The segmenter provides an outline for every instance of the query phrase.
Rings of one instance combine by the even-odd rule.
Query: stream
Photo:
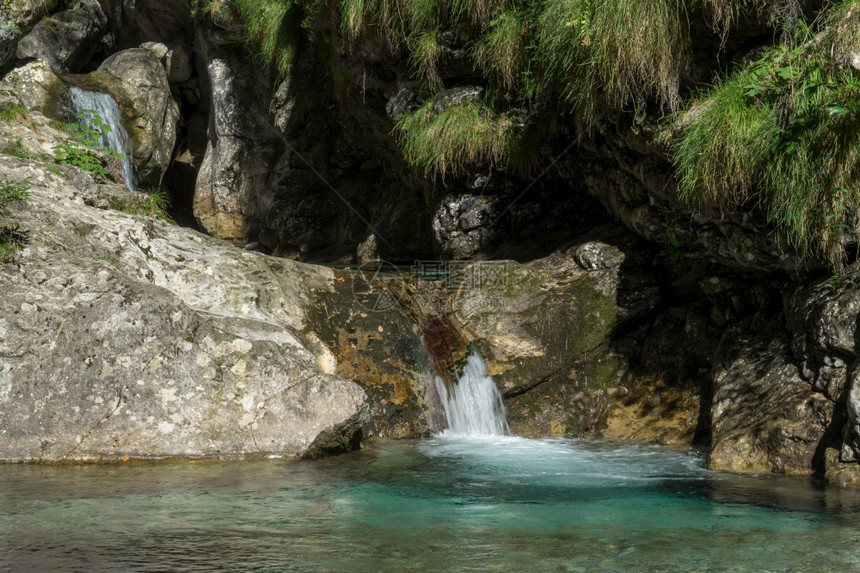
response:
[[[655,446],[637,446],[558,439],[534,440],[505,436],[473,437],[447,435],[419,441],[370,441],[359,451],[320,460],[69,466],[0,465],[0,571],[489,571],[860,571],[860,491],[816,488],[805,478],[735,476],[705,471],[700,453]]]

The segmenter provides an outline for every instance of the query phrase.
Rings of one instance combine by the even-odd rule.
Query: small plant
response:
[[[62,178],[63,179],[67,179],[67,177],[65,173],[59,168],[55,166],[50,166],[46,168],[47,171],[52,173]]]
[[[5,103],[0,106],[0,121],[9,122],[19,119],[23,119],[27,117],[28,111],[25,107],[17,104]]]
[[[4,147],[0,148],[0,153],[26,159],[30,157],[30,156],[19,137],[8,142]]]
[[[84,238],[92,232],[95,227],[91,224],[82,223],[78,223],[73,225],[75,232],[80,238]]]
[[[48,123],[49,126],[59,131],[66,133],[71,133],[72,131],[69,125],[77,125],[75,124],[70,124],[66,122],[56,119],[50,119]]]
[[[106,161],[112,158],[121,160],[124,156],[120,153],[101,144],[103,135],[109,133],[112,128],[93,110],[83,110],[76,116],[81,122],[67,124],[68,130],[74,136],[74,141],[68,141],[54,147],[55,163],[72,165],[94,174],[103,182],[112,179],[106,167]]]
[[[28,191],[29,185],[15,183],[8,180],[0,182],[0,220],[5,219],[10,204],[15,201],[21,201],[27,198],[29,195]]]
[[[47,29],[56,34],[59,29],[59,22],[56,18],[49,16],[45,16],[41,22]]]
[[[7,180],[0,182],[0,263],[12,262],[26,243],[27,234],[19,230],[17,226],[7,219],[8,208],[13,201],[22,201],[29,196],[28,190],[29,186]]]
[[[20,36],[22,32],[19,26],[9,19],[5,13],[0,16],[0,41],[6,41],[11,40],[18,36]],[[6,11],[8,14],[8,5]]]

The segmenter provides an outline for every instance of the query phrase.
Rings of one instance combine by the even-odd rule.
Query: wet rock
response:
[[[32,239],[17,264],[0,265],[0,288],[5,293],[0,314],[0,458],[7,460],[107,460],[124,458],[273,455],[316,455],[355,447],[369,419],[364,390],[335,373],[331,356],[306,327],[307,293],[332,291],[336,278],[330,270],[310,267],[239,250],[191,231],[138,216],[93,207],[104,194],[125,194],[120,186],[98,186],[73,167],[62,178],[37,163],[1,156],[0,165],[4,177],[30,185],[30,198],[13,214]]]
[[[364,435],[404,438],[421,436],[443,428],[433,374],[419,330],[417,317],[407,308],[406,283],[395,267],[385,264],[361,266],[358,272],[335,271],[335,291],[325,290],[312,292],[308,306],[308,328],[318,334],[320,343],[330,354],[333,372],[360,385],[368,395],[371,420],[364,425]]]
[[[116,53],[105,60],[97,70],[81,78],[81,82],[90,88],[105,91],[114,97],[122,111],[124,123],[132,142],[133,154],[132,159],[140,188],[158,188],[170,161],[176,138],[179,109],[177,103],[172,99],[164,67],[151,51],[139,48],[133,48]]]
[[[359,263],[364,263],[377,262],[381,261],[381,257],[379,253],[379,247],[378,240],[375,234],[370,234],[366,240],[359,244],[356,253],[356,258]]]
[[[169,49],[166,55],[165,65],[168,75],[168,81],[171,83],[182,83],[191,79],[194,71],[192,58],[187,47],[180,43],[174,43]]]
[[[85,65],[99,48],[99,44],[107,29],[107,19],[97,0],[78,0],[71,9],[58,12],[41,20],[30,33],[18,42],[15,55],[19,59],[37,58],[47,61],[56,72],[74,71]]]
[[[411,111],[417,100],[417,96],[414,87],[410,85],[401,85],[386,103],[386,112],[389,119],[394,123],[398,122],[407,114]]]
[[[860,371],[855,363],[854,369],[850,378],[846,395],[847,422],[843,431],[843,444],[841,452],[841,461],[846,462],[860,462]]]
[[[831,277],[806,288],[797,289],[788,299],[787,310],[788,326],[792,334],[792,350],[801,368],[801,373],[816,391],[820,392],[837,405],[833,423],[840,426],[833,429],[842,444],[827,444],[840,447],[842,462],[860,462],[860,425],[857,420],[860,409],[860,386],[857,382],[860,332],[857,325],[860,320],[860,296],[857,289],[860,284],[860,266],[856,263],[845,269],[839,276]]]

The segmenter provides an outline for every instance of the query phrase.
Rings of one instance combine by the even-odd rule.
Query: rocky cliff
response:
[[[611,13],[590,3],[478,4],[460,14],[444,8],[397,22],[386,0],[369,13],[353,2],[81,2],[6,3],[0,16],[0,55],[3,74],[0,182],[29,188],[30,198],[13,205],[3,231],[24,249],[0,268],[5,296],[2,319],[2,458],[13,459],[273,453],[310,455],[354,446],[359,435],[415,436],[441,427],[432,380],[438,374],[451,384],[471,344],[480,347],[506,399],[512,431],[529,436],[593,436],[709,445],[714,469],[821,474],[841,483],[857,482],[860,441],[854,332],[860,307],[852,303],[856,248],[853,164],[857,111],[852,106],[855,2],[682,2],[624,3]],[[131,201],[108,178],[80,162],[57,167],[55,147],[75,140],[61,128],[74,118],[68,86],[107,91],[118,101],[142,186],[168,193],[176,219],[209,235],[102,208]],[[370,265],[359,271],[304,266],[289,259]],[[627,35],[621,52],[619,30],[671,31]],[[832,152],[825,134],[835,132],[841,154]]]

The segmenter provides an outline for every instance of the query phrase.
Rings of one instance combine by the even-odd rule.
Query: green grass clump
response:
[[[275,72],[280,79],[286,76],[292,64],[304,14],[300,0],[230,0],[229,8],[244,23],[247,40],[263,63]],[[215,12],[216,6],[220,12],[219,4],[208,2],[203,5],[203,13]]]
[[[476,166],[496,165],[506,162],[514,137],[513,123],[510,118],[497,115],[481,101],[468,101],[449,108],[436,115],[433,110],[432,100],[401,120],[399,127],[405,132],[402,144],[406,158],[412,164],[430,173],[435,173],[442,177],[464,173],[468,168]]]
[[[686,3],[680,0],[642,0],[635,2],[624,0],[545,0],[536,21],[537,57],[543,68],[549,93],[559,93],[588,119],[594,114],[597,94],[602,94],[619,109],[630,105],[641,106],[647,97],[673,109],[679,104],[679,73],[687,51],[688,37]]]
[[[0,149],[0,154],[8,155],[25,159],[29,158],[30,156],[20,138],[16,138],[6,143],[7,144]]]
[[[616,0],[595,3],[589,34],[591,51],[589,64],[595,68],[601,87],[616,105],[623,106],[649,96],[675,110],[679,102],[679,73],[688,45],[685,1],[681,0]]]
[[[815,38],[811,30],[798,32],[799,45],[774,48],[761,59],[740,70],[710,91],[676,122],[681,134],[674,152],[681,197],[723,207],[757,207],[762,209],[780,237],[802,253],[814,253],[837,265],[841,264],[844,254],[844,243],[860,224],[857,215],[860,203],[860,78],[849,69],[834,65],[830,57],[832,45]]]
[[[524,11],[513,9],[503,13],[489,23],[487,32],[478,40],[475,58],[478,65],[503,94],[509,94],[522,85],[527,78],[523,77],[528,67],[529,54],[526,47],[530,44],[528,20]]]
[[[0,106],[0,121],[9,122],[26,118],[28,114],[27,108],[17,104],[5,103]]]
[[[589,57],[589,47],[592,42],[592,26],[593,9],[591,0],[562,0],[557,2],[546,0],[537,15],[535,27],[536,45],[536,59],[540,67],[542,77],[540,96],[544,99],[549,99],[558,94],[576,109],[590,115],[596,87],[596,75],[592,67],[587,64]]]
[[[165,221],[172,221],[167,212],[170,205],[170,199],[164,191],[153,189],[154,190],[143,191],[135,193],[127,199],[112,197],[108,200],[110,208],[119,211],[131,214],[142,215]]]
[[[8,209],[12,202],[25,200],[29,195],[28,190],[29,186],[6,180],[0,182],[0,263],[12,262],[23,247],[26,241],[26,234],[21,232],[7,218]]]
[[[755,187],[753,179],[761,170],[770,157],[770,138],[766,134],[772,113],[768,106],[751,104],[746,95],[749,78],[740,74],[719,84],[705,100],[694,105],[680,121],[690,121],[689,126],[684,126],[684,135],[674,152],[681,196],[686,200],[699,199],[713,204],[722,203],[742,205]]]
[[[827,16],[827,23],[829,27],[826,41],[830,44],[834,60],[841,62],[851,53],[860,52],[860,0],[844,0],[830,9]]]
[[[410,59],[410,63],[420,76],[425,77],[432,88],[439,89],[443,87],[442,81],[439,75],[437,66],[442,53],[442,50],[435,32],[426,32],[419,36],[412,49],[412,53]]]

